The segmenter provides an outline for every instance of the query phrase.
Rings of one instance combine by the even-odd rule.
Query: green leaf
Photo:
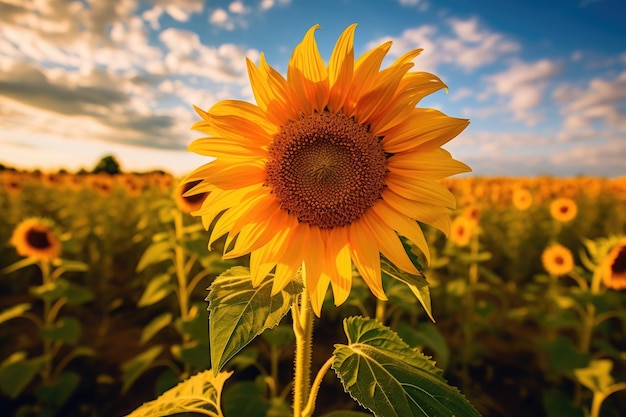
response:
[[[140,344],[144,344],[149,340],[156,334],[161,330],[167,326],[172,322],[173,314],[166,312],[154,318],[149,324],[145,326],[142,332],[140,340]]]
[[[210,366],[209,353],[209,346],[206,344],[202,344],[195,341],[179,345],[179,350],[178,355],[183,362],[197,369],[205,369]]]
[[[544,392],[542,396],[542,400],[545,412],[547,417],[584,417],[583,408],[573,405],[570,397],[561,391],[555,389],[551,389]]]
[[[34,296],[51,302],[64,297],[69,305],[77,305],[93,300],[93,294],[90,290],[74,284],[62,278],[59,278],[53,282],[43,285],[30,288],[30,293]]]
[[[44,328],[40,329],[41,336],[47,339],[64,342],[70,344],[77,344],[80,334],[81,326],[79,320],[73,317],[64,317],[55,322],[52,327]]]
[[[20,260],[0,270],[0,274],[8,274],[37,263],[37,259],[32,258],[28,257]]]
[[[243,381],[235,384],[229,387],[224,391],[223,400],[223,410],[225,416],[265,417],[269,409],[269,404],[265,397],[265,389],[252,381]]]
[[[591,360],[591,361],[588,367],[574,370],[574,374],[577,380],[583,385],[595,393],[604,393],[614,382],[611,372],[613,365],[613,361],[606,359],[601,359],[599,360]]]
[[[131,359],[123,363],[122,364],[123,381],[122,392],[126,392],[131,385],[149,368],[162,351],[163,349],[162,345],[158,345],[150,348]]]
[[[288,347],[293,346],[294,340],[294,335],[292,326],[288,325],[279,325],[267,331],[262,334],[262,338],[268,342],[272,346],[279,349]]]
[[[200,308],[195,304],[190,310],[188,320],[183,321],[181,320],[176,322],[182,332],[190,336],[192,339],[204,344],[209,344],[208,335],[208,311],[204,308]]]
[[[154,277],[150,280],[137,304],[140,307],[145,307],[156,303],[172,293],[174,288],[171,282],[170,275],[166,273],[165,274],[161,274]]]
[[[553,341],[547,342],[540,342],[540,346],[548,352],[548,363],[551,369],[560,374],[568,373],[578,368],[582,368],[588,365],[590,360],[590,354],[579,352],[570,339],[564,336],[557,336]]]
[[[321,416],[322,417],[371,417],[371,414],[363,413],[364,412],[350,411],[346,411],[341,410],[337,411],[333,411],[329,413],[327,413]]]
[[[0,324],[11,319],[19,317],[25,312],[29,310],[33,306],[29,303],[22,303],[13,306],[5,310],[0,313]]]
[[[284,289],[275,295],[271,295],[273,276],[268,276],[256,289],[252,285],[249,269],[244,267],[234,267],[225,272],[215,279],[211,286],[208,297],[210,314],[209,319],[209,332],[211,352],[211,362],[215,373],[219,371],[230,358],[266,329],[276,326],[289,310],[294,298],[302,289],[301,284],[294,281],[289,282]]]
[[[58,259],[53,260],[52,264],[56,267],[62,267],[65,271],[72,272],[83,272],[88,270],[89,266],[85,263],[80,261],[63,259],[58,258]]]
[[[397,329],[398,335],[412,347],[424,347],[432,349],[438,368],[446,369],[450,359],[450,350],[446,340],[434,324],[427,322],[420,323],[416,328],[411,327],[407,322],[401,321],[398,325]]]
[[[167,391],[155,400],[145,403],[125,417],[163,417],[172,415],[178,413],[196,413],[204,415],[223,415],[220,407],[221,395],[224,383],[231,376],[232,372],[220,372],[215,376],[211,370],[207,370],[197,374],[180,383],[175,387]]]
[[[333,368],[341,381],[346,391],[358,402],[379,417],[442,416],[452,416],[475,417],[480,415],[458,390],[448,384],[442,376],[442,371],[434,366],[433,362],[418,351],[410,348],[395,332],[372,319],[365,319],[361,317],[351,317],[344,320],[344,329],[348,339],[348,345],[335,344]]]
[[[413,275],[399,269],[386,259],[382,258],[381,261],[381,270],[383,275],[401,282],[407,285],[423,307],[430,319],[435,322],[434,318],[432,314],[430,293],[427,280],[424,276]]]
[[[150,265],[161,262],[171,257],[172,244],[168,240],[155,242],[148,246],[146,250],[140,259],[136,268],[136,272],[141,272]]]
[[[36,393],[38,398],[44,403],[56,409],[62,407],[67,401],[78,386],[81,377],[76,373],[72,372],[65,372],[60,375],[57,381],[45,383],[38,387]]]
[[[17,398],[30,382],[50,359],[46,356],[41,356],[27,361],[25,352],[16,352],[4,361],[0,367],[0,391],[4,393],[12,399]]]

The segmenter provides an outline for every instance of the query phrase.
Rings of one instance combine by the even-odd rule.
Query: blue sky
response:
[[[386,40],[394,40],[387,62],[410,49],[423,48],[424,52],[415,59],[415,70],[434,72],[449,86],[449,93],[438,92],[424,99],[420,106],[437,108],[452,116],[469,118],[472,124],[446,147],[457,158],[469,164],[477,175],[535,176],[545,174],[563,176],[584,174],[614,177],[626,175],[626,5],[623,0],[430,1],[426,0],[207,0],[87,0],[0,0],[0,163],[21,168],[46,170],[92,168],[103,155],[114,154],[125,171],[163,169],[181,176],[208,160],[185,151],[188,144],[199,135],[188,128],[197,120],[191,104],[207,109],[221,99],[253,100],[245,67],[245,56],[256,62],[263,51],[269,63],[285,75],[290,53],[311,25],[322,25],[315,35],[326,62],[339,34],[351,23],[358,23],[354,47],[357,56]]]

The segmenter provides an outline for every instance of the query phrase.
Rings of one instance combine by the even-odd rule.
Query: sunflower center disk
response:
[[[32,247],[38,249],[45,249],[51,246],[47,233],[45,231],[41,231],[32,229],[27,231],[25,238],[26,242]]]
[[[353,119],[341,114],[323,112],[305,116],[284,126],[269,147],[267,167],[267,185],[271,188],[282,208],[297,217],[299,221],[322,228],[330,228],[348,225],[356,220],[380,197],[380,193],[385,184],[385,154],[380,143],[380,138],[371,134],[366,126],[357,124]]]

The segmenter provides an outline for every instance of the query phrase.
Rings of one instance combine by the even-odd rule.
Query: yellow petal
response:
[[[381,114],[379,118],[371,121],[371,130],[375,135],[384,136],[388,130],[407,120],[412,115],[412,111],[422,98],[443,88],[447,88],[445,84],[436,76],[432,74],[424,72],[410,72],[405,75],[399,85],[396,94],[389,109]]]
[[[198,154],[218,158],[230,158],[253,159],[264,158],[266,155],[266,151],[259,147],[249,143],[244,143],[244,140],[237,138],[208,137],[194,140],[189,146],[187,150]]]
[[[378,216],[382,220],[391,228],[412,241],[426,257],[427,264],[430,264],[430,253],[429,248],[423,233],[418,223],[393,209],[384,200],[378,202],[371,208]]]
[[[326,260],[327,258],[327,271],[331,278],[331,282],[335,305],[339,306],[346,300],[350,293],[352,281],[352,262],[350,254],[349,233],[349,227],[339,227],[329,231],[324,231],[327,251]]]
[[[434,181],[411,178],[396,174],[395,172],[389,172],[385,179],[387,187],[398,194],[414,200],[429,204],[438,205],[452,208],[456,208],[456,200],[453,194],[444,186]]]
[[[363,218],[377,240],[381,253],[395,265],[405,271],[418,276],[419,272],[413,264],[406,252],[397,234],[383,220],[379,218],[375,211],[370,210],[361,217]]]
[[[349,235],[351,250],[351,256],[354,263],[360,274],[363,278],[374,295],[381,300],[387,300],[382,285],[382,281],[380,265],[380,257],[376,237],[369,230],[361,218],[349,225]]]
[[[303,272],[306,290],[310,296],[310,300],[315,312],[319,316],[329,282],[327,278],[323,278],[323,274],[325,261],[325,251],[319,227],[309,227],[308,238],[306,242],[306,248],[303,253],[304,257],[303,268]]]
[[[409,218],[419,221],[419,222],[433,226],[440,230],[447,236],[450,229],[450,214],[451,210],[440,205],[426,204],[419,201],[408,199],[386,188],[381,193],[382,198],[392,207],[396,210]]]
[[[315,25],[307,31],[301,43],[295,48],[288,66],[288,74],[287,78],[289,85],[293,88],[300,99],[300,103],[305,114],[310,114],[313,110],[321,111],[325,108],[328,101],[329,89],[327,69],[321,57],[314,36],[314,32],[321,26]]]
[[[434,109],[415,108],[410,119],[387,132],[381,142],[386,152],[393,153],[397,153],[415,149],[426,150],[437,148],[451,140],[461,132],[469,124],[468,120],[450,117],[439,111]]]
[[[465,172],[470,172],[471,168],[463,163],[453,159],[448,151],[438,148],[433,150],[424,152],[406,152],[394,154],[387,161],[387,168],[396,174],[405,176],[409,181],[413,178],[441,179],[453,175]]]
[[[347,27],[338,40],[332,53],[329,63],[329,78],[330,92],[328,104],[329,111],[333,113],[339,111],[343,105],[349,91],[352,79],[354,68],[354,33],[357,25],[353,24]]]
[[[352,85],[344,106],[344,111],[349,117],[354,116],[357,110],[356,106],[363,92],[366,92],[371,83],[371,80],[375,77],[386,54],[391,46],[391,42],[387,42],[365,53],[356,61]]]

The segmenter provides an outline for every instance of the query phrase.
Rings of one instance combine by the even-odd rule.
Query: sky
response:
[[[424,98],[417,106],[436,108],[451,116],[471,119],[468,128],[445,147],[456,158],[472,166],[474,176],[592,175],[610,177],[626,176],[626,2],[622,0],[315,0],[0,0],[0,163],[22,169],[65,170],[92,169],[104,155],[114,155],[124,171],[165,170],[180,176],[209,161],[185,150],[200,134],[189,129],[199,119],[191,105],[206,109],[224,98],[254,102],[246,68],[245,57],[257,62],[262,51],[269,64],[285,75],[291,53],[311,25],[320,24],[315,37],[326,63],[339,34],[351,23],[358,23],[355,38],[356,57],[387,40],[394,41],[383,67],[408,50],[423,48],[412,70],[435,73],[450,87]]]

